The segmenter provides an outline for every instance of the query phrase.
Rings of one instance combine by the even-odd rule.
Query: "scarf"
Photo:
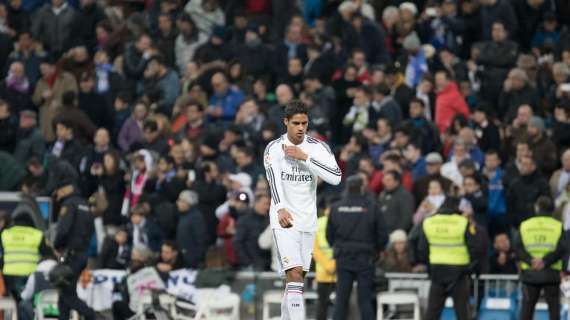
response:
[[[131,180],[130,184],[125,193],[123,198],[123,202],[121,212],[122,216],[128,216],[130,209],[136,206],[143,192],[144,187],[147,179],[148,179],[148,169],[142,172],[138,171],[134,171]]]
[[[434,208],[434,212],[438,210],[445,200],[445,195],[438,195],[434,196],[428,195],[427,200],[432,204]]]
[[[25,77],[18,77],[13,74],[14,73],[9,73],[5,80],[6,82],[6,86],[10,89],[18,92],[23,94],[27,94],[29,90],[30,85],[28,79]]]

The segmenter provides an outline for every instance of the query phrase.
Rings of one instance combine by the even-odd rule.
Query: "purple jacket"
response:
[[[130,147],[133,143],[138,142],[143,140],[143,132],[141,126],[140,128],[133,116],[126,120],[126,121],[120,131],[118,138],[118,144],[122,151],[128,152]]]

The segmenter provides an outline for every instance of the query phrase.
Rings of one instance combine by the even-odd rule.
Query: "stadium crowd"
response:
[[[258,0],[137,0],[133,1],[57,0],[11,0],[0,3],[0,189],[51,197],[61,179],[72,179],[80,195],[88,200],[96,220],[90,256],[92,268],[125,269],[151,256],[161,273],[176,269],[224,266],[240,270],[271,270],[271,239],[268,216],[271,195],[262,165],[264,146],[284,132],[283,105],[297,98],[310,107],[310,135],[331,145],[345,177],[359,173],[380,205],[391,240],[378,263],[387,271],[422,272],[426,268],[414,259],[414,227],[435,212],[449,194],[462,197],[461,210],[483,231],[485,247],[494,248],[484,255],[482,273],[517,273],[510,232],[534,213],[534,202],[541,196],[551,197],[557,206],[554,215],[570,230],[570,64],[570,4],[564,0],[310,0],[300,1]],[[326,209],[343,189],[324,185],[319,189],[320,209]],[[135,261],[131,262],[131,250],[138,247]],[[57,200],[53,212],[61,213]]]

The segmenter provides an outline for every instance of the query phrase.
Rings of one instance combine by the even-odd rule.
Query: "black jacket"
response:
[[[97,128],[105,128],[112,132],[114,125],[114,112],[111,105],[109,105],[108,100],[102,95],[92,92],[87,93],[81,92],[78,95],[79,106],[85,113]]]
[[[13,153],[16,145],[16,140],[18,128],[18,119],[14,116],[9,116],[8,118],[0,120],[0,150],[9,153]]]
[[[188,212],[182,213],[177,227],[176,242],[182,255],[184,267],[194,269],[201,268],[205,262],[206,248],[207,250],[206,239],[206,230],[203,216],[197,207],[193,207]]]
[[[511,185],[506,190],[507,215],[509,222],[512,226],[518,227],[522,221],[534,215],[534,209],[535,201],[541,196],[550,196],[550,190],[548,182],[540,173],[538,169],[533,173],[526,176],[520,176],[514,179]]]
[[[561,237],[554,251],[547,254],[542,258],[545,266],[543,270],[539,271],[535,271],[531,269],[521,271],[521,281],[526,284],[560,284],[560,271],[549,268],[555,262],[563,258],[567,249],[563,243],[567,242],[566,236],[563,231]],[[532,265],[532,257],[526,249],[521,238],[520,233],[517,233],[515,240],[515,248],[517,257],[519,261]]]
[[[216,239],[216,229],[218,224],[218,220],[215,214],[216,208],[226,200],[226,190],[217,180],[209,183],[203,180],[198,180],[193,185],[193,189],[198,193],[200,201],[198,206],[200,211],[203,215],[206,227],[207,243],[212,245]]]
[[[146,238],[146,242],[145,244],[148,248],[154,252],[159,252],[162,244],[163,236],[161,230],[157,221],[151,217],[146,217],[144,224],[142,228],[142,232]],[[130,222],[127,226],[127,231],[130,245],[134,243],[134,232],[135,226]]]
[[[380,195],[379,202],[384,221],[386,222],[386,227],[388,234],[398,229],[401,229],[407,231],[411,228],[414,211],[414,198],[412,194],[406,190],[400,185],[397,189],[390,191],[386,190]]]
[[[465,232],[465,241],[470,258],[470,265],[466,266],[436,265],[429,265],[429,272],[431,280],[441,284],[448,285],[452,284],[465,275],[472,271],[477,264],[477,259],[480,255],[480,246],[477,245],[479,237],[474,227],[468,225]],[[427,264],[429,264],[429,243],[423,229],[423,222],[419,229],[419,239],[417,255],[418,260]]]
[[[106,237],[103,243],[101,251],[97,259],[96,268],[103,269],[118,269],[122,270],[127,268],[130,260],[131,248],[128,244],[125,244],[123,252],[119,256],[119,246],[117,242],[111,237]]]
[[[481,91],[486,99],[491,102],[497,102],[503,87],[503,83],[507,76],[510,69],[514,67],[516,62],[518,51],[518,45],[511,41],[507,41],[500,43],[490,41],[483,43],[480,53],[476,61],[480,69],[478,69],[478,75],[482,83],[482,87]],[[503,116],[503,114],[499,114],[499,116]]]
[[[252,267],[256,270],[263,271],[269,269],[270,262],[271,260],[269,251],[261,249],[258,244],[259,235],[265,230],[269,223],[269,220],[267,216],[263,216],[253,211],[251,211],[244,216],[239,218],[236,228],[236,233],[233,241],[235,252],[238,258],[239,265],[242,267]]]
[[[56,235],[54,242],[54,248],[59,251],[66,250],[72,250],[82,254],[86,254],[94,231],[94,223],[93,216],[90,212],[87,202],[84,198],[80,197],[78,193],[74,193],[63,199],[59,212]]]
[[[327,226],[326,234],[327,240],[333,248],[338,268],[346,267],[351,260],[358,256],[365,256],[373,259],[379,251],[383,250],[388,238],[386,230],[386,226],[378,204],[375,199],[367,195],[350,195],[332,205]]]

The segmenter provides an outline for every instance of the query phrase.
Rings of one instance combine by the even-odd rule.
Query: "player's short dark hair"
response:
[[[304,103],[299,100],[294,100],[290,102],[285,106],[285,118],[289,120],[295,115],[298,114],[303,114],[308,115],[308,111],[309,112],[308,108]]]
[[[552,200],[549,196],[540,196],[537,200],[535,204],[537,208],[538,212],[535,213],[539,214],[552,214],[554,210],[554,204]]]

